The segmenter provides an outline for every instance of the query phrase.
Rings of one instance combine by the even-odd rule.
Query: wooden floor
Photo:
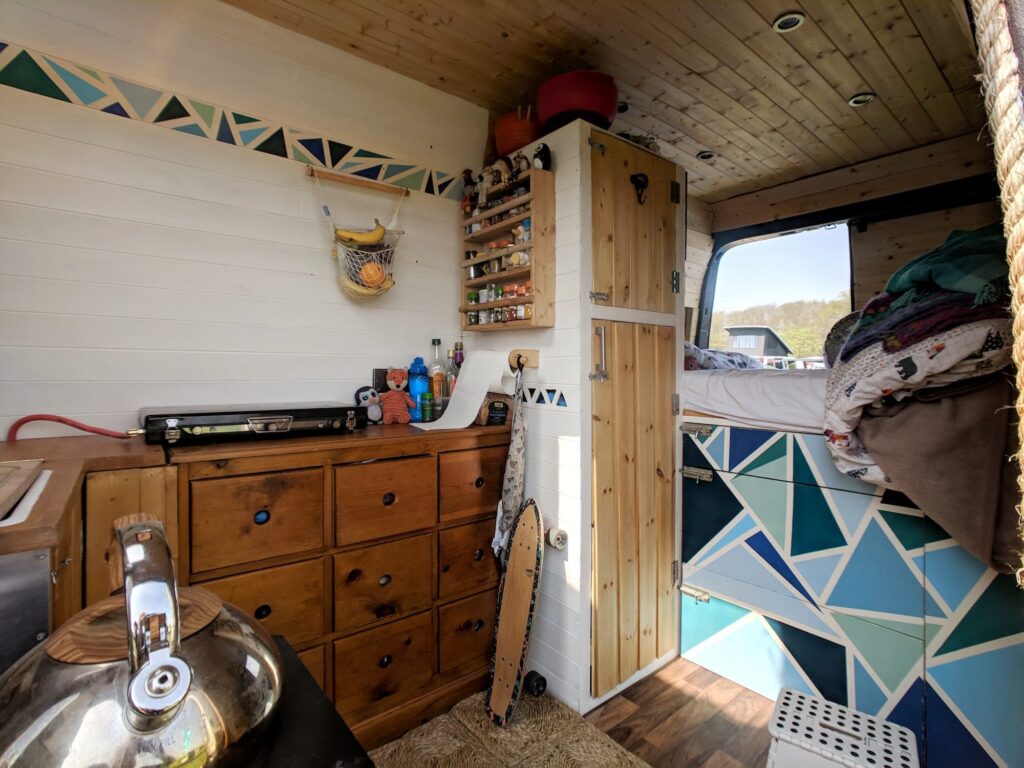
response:
[[[744,768],[765,766],[770,740],[767,728],[774,702],[681,658],[613,698],[587,715],[586,719],[655,768],[675,766],[714,768]]]

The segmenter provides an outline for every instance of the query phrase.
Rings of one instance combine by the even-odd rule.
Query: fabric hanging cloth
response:
[[[526,438],[525,415],[523,408],[523,371],[521,367],[516,373],[513,403],[510,445],[504,473],[501,498],[498,503],[495,533],[492,543],[493,552],[505,563],[504,552],[525,496],[525,442]]]

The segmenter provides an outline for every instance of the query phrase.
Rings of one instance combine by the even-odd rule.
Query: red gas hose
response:
[[[12,424],[7,433],[7,441],[15,441],[20,427],[27,423],[34,421],[50,421],[66,425],[84,431],[103,436],[121,439],[127,439],[141,432],[140,430],[131,430],[124,432],[120,432],[90,425],[62,416],[51,414],[31,414],[19,419]]]

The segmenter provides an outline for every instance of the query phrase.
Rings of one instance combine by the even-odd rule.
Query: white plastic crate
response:
[[[909,729],[788,688],[781,691],[777,700],[769,727],[772,741],[766,768],[824,768],[840,765],[856,768],[919,768],[916,737]]]

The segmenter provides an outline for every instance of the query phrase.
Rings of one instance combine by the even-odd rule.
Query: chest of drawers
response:
[[[507,428],[482,427],[450,432],[423,432],[407,426],[372,427],[356,435],[174,448],[170,460],[178,467],[178,582],[202,585],[255,616],[272,632],[284,634],[367,749],[393,738],[486,686],[494,626],[498,566],[490,547],[509,438]]]

